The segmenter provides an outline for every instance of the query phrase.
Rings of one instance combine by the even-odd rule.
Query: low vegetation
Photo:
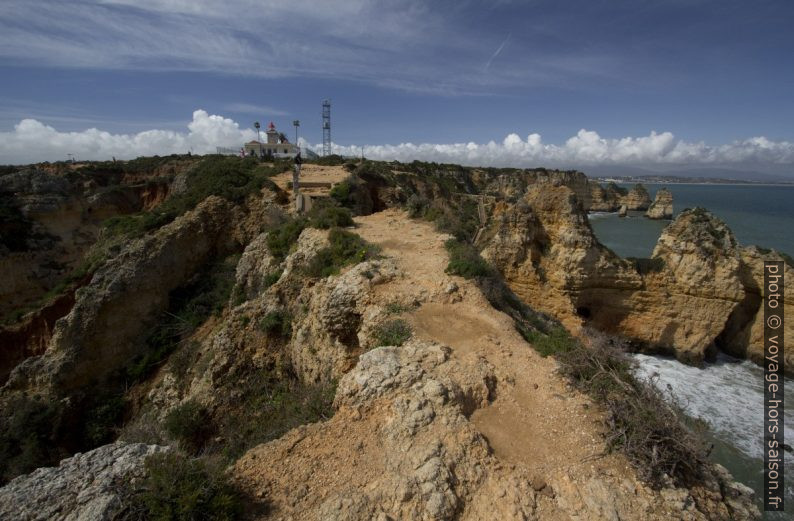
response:
[[[358,235],[339,228],[333,228],[328,234],[329,246],[318,251],[309,263],[305,270],[308,275],[314,277],[326,277],[338,273],[342,267],[364,261],[375,256],[378,249],[365,241]]]
[[[568,332],[564,327],[556,325],[550,328],[538,329],[525,329],[520,331],[526,340],[531,343],[535,350],[544,357],[552,355],[558,355],[569,352],[577,348],[577,342]]]
[[[258,370],[240,379],[238,389],[239,400],[224,412],[223,416],[215,418],[214,427],[219,438],[223,440],[222,445],[218,447],[208,447],[209,451],[220,450],[226,461],[234,461],[252,447],[280,437],[290,430],[301,425],[329,419],[333,414],[333,400],[336,390],[336,382],[324,382],[313,384],[303,383],[293,376],[281,374],[272,370]]]
[[[373,334],[376,341],[374,347],[389,346],[402,346],[412,335],[412,330],[406,321],[401,319],[392,319],[384,322],[375,327]]]
[[[634,364],[625,353],[625,347],[619,340],[594,331],[588,331],[590,345],[586,346],[561,333],[554,333],[532,344],[543,354],[553,354],[559,362],[561,372],[579,389],[587,394],[605,409],[607,416],[607,451],[622,451],[631,462],[641,478],[654,488],[669,486],[671,480],[674,485],[687,487],[702,481],[707,464],[709,448],[703,438],[688,425],[680,407],[673,396],[660,390],[652,381],[643,380],[635,376]]]
[[[213,432],[208,411],[201,405],[191,400],[179,405],[170,411],[164,420],[164,427],[167,433],[178,442],[181,447],[189,453],[196,454],[206,443]]]
[[[188,172],[185,181],[187,190],[172,195],[161,204],[151,211],[109,219],[105,224],[109,234],[137,237],[171,222],[177,217],[194,208],[199,203],[211,195],[219,196],[233,202],[240,202],[250,195],[258,192],[267,185],[274,190],[278,190],[269,177],[284,170],[285,166],[264,167],[254,158],[243,159],[227,156],[206,156]]]
[[[54,441],[63,437],[68,428],[67,418],[56,404],[35,398],[20,397],[8,404],[10,415],[0,416],[0,486],[20,474],[29,472],[38,467],[55,462],[69,453]]]
[[[446,272],[453,275],[458,275],[468,279],[479,277],[485,277],[491,275],[493,271],[486,261],[481,257],[475,247],[467,243],[458,241],[454,239],[449,239],[445,244],[450,257]]]
[[[186,521],[199,520],[224,520],[228,521],[239,519],[243,511],[243,496],[233,484],[220,463],[204,458],[191,458],[175,451],[149,456],[145,463],[146,478],[131,493],[128,520]]]
[[[276,336],[284,338],[289,338],[292,332],[291,317],[286,311],[275,311],[267,314],[260,322],[260,329],[263,331]]]
[[[320,229],[328,229],[336,227],[346,227],[354,225],[351,213],[348,209],[331,205],[319,205],[309,212],[308,226]]]
[[[274,257],[279,260],[285,259],[296,243],[302,231],[308,227],[323,229],[352,226],[354,224],[351,213],[348,209],[332,205],[319,205],[311,209],[307,216],[291,217],[268,233],[267,242],[269,250]]]

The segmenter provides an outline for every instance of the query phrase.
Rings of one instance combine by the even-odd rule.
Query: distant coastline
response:
[[[778,181],[780,182],[758,181],[742,180],[718,178],[707,178],[699,177],[691,178],[675,176],[599,176],[590,178],[594,181],[604,183],[613,182],[617,183],[670,184],[716,185],[742,185],[765,186],[794,186],[794,182]]]

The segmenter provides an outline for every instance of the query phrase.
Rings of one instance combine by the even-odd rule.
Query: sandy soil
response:
[[[335,184],[349,177],[350,173],[345,170],[342,166],[324,166],[312,164],[303,164],[301,170],[300,181],[302,193],[312,196],[328,195],[329,187],[303,187],[303,183],[326,183]],[[292,170],[288,170],[273,177],[272,180],[281,188],[286,191],[291,192]]]

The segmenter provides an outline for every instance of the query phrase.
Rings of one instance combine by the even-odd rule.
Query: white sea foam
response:
[[[685,365],[673,359],[638,354],[634,356],[638,362],[640,374],[648,377],[655,373],[659,375],[657,385],[664,387],[669,385],[674,395],[679,398],[688,414],[706,420],[715,434],[738,449],[751,458],[763,458],[763,369],[748,361],[741,361],[722,354],[716,362],[701,369]],[[794,441],[794,415],[790,414],[785,417],[785,438],[790,445]],[[785,398],[789,408],[794,402],[794,380],[785,379]]]

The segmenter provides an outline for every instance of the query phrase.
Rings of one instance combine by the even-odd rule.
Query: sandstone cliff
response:
[[[518,204],[500,206],[494,214],[488,233],[483,234],[480,241],[484,256],[499,269],[515,292],[534,307],[552,314],[573,331],[587,323],[602,330],[627,336],[643,348],[670,353],[689,363],[699,363],[721,349],[757,360],[760,347],[759,324],[751,335],[751,323],[760,324],[758,293],[761,255],[755,250],[740,247],[727,226],[703,209],[685,210],[664,230],[651,259],[622,260],[598,242],[583,212],[572,203],[573,194],[565,187],[539,187],[529,190]]]
[[[672,219],[673,215],[673,199],[672,194],[667,188],[660,188],[657,192],[653,201],[649,207],[645,215],[649,218],[654,219]]]
[[[641,184],[637,184],[630,189],[628,193],[622,198],[620,202],[622,205],[626,205],[628,210],[639,211],[644,211],[648,209],[651,203],[650,195],[645,187]]]
[[[591,204],[584,208],[590,211],[607,212],[614,212],[624,205],[623,200],[628,196],[628,191],[618,186],[612,182],[608,183],[604,188],[598,183],[590,182],[590,188]]]

